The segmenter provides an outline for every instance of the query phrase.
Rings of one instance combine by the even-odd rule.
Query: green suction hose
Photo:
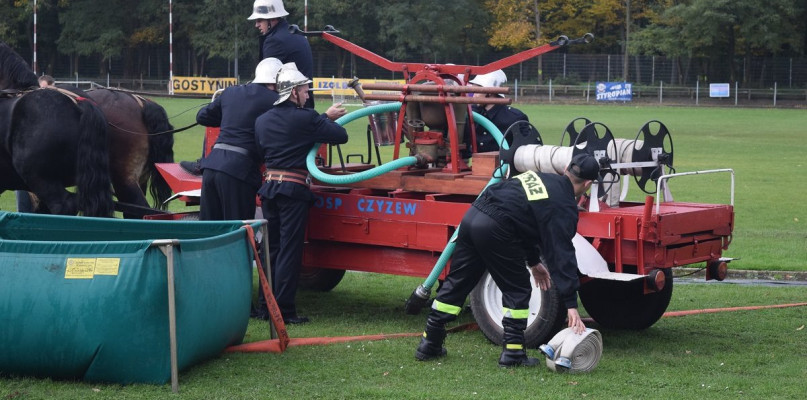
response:
[[[306,160],[308,170],[315,179],[325,183],[338,185],[354,183],[376,177],[399,168],[414,165],[419,161],[413,156],[401,158],[371,169],[354,174],[346,175],[333,175],[322,172],[316,165],[316,154],[321,144],[315,144],[310,151]],[[437,261],[432,271],[423,284],[418,286],[407,301],[405,307],[407,314],[418,314],[430,297],[431,289],[444,269],[453,252],[459,226],[458,226]],[[364,108],[350,113],[334,121],[343,126],[350,122],[373,114],[397,111],[401,108],[402,102],[393,102]],[[504,149],[508,149],[508,145],[504,140],[501,132],[490,120],[473,111],[472,116],[474,121],[484,127]],[[506,174],[508,168],[506,164],[497,169],[502,175]],[[494,176],[485,187],[497,182],[502,178]]]
[[[375,177],[400,168],[413,165],[417,163],[417,158],[413,156],[400,158],[368,170],[353,174],[345,175],[333,175],[322,172],[316,165],[316,154],[321,144],[315,144],[308,154],[306,161],[308,170],[312,177],[318,180],[329,184],[340,185],[355,183]],[[335,122],[343,126],[359,118],[362,118],[374,114],[399,111],[401,106],[401,102],[395,102],[384,104],[371,106],[349,113],[338,119]]]
[[[453,252],[460,225],[458,225],[429,275],[424,282],[415,289],[406,302],[405,307],[405,313],[412,315],[418,314],[426,304],[431,295],[431,289],[444,269]],[[503,140],[503,136],[500,130],[489,120],[480,114],[473,112],[472,114],[474,122],[479,124],[492,134],[497,143],[501,143],[502,148],[507,149],[509,144]],[[494,175],[484,188],[486,188],[502,179]],[[500,171],[502,176],[506,174],[508,166],[504,164],[496,171]]]

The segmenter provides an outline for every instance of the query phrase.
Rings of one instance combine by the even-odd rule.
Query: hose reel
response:
[[[515,141],[509,150],[500,150],[500,157],[503,162],[508,163],[513,174],[530,170],[538,172],[553,173],[562,175],[574,156],[581,153],[587,153],[593,155],[598,161],[603,159],[610,160],[614,155],[615,148],[613,135],[608,128],[601,124],[597,125],[589,123],[579,133],[574,127],[574,121],[567,129],[575,138],[571,146],[558,146],[534,144],[522,144]],[[603,176],[601,172],[598,182],[603,183]],[[536,132],[535,128],[530,128]]]
[[[645,123],[639,130],[634,140],[620,139],[615,139],[615,157],[609,157],[609,164],[633,164],[635,165],[616,168],[615,172],[621,175],[628,175],[633,176],[638,187],[645,193],[652,194],[656,192],[656,187],[648,188],[648,182],[656,182],[660,176],[665,173],[664,166],[668,167],[668,172],[674,172],[673,163],[673,145],[670,133],[666,126],[658,120],[652,120]],[[578,117],[570,122],[565,129],[560,140],[563,146],[568,135],[568,146],[574,145],[589,126],[593,122],[583,117]],[[607,129],[604,125],[596,122],[592,124],[601,125]],[[578,127],[582,124],[586,124],[582,128]],[[614,170],[612,166],[608,169]]]

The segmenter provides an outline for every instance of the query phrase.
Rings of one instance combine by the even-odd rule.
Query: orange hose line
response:
[[[406,337],[414,337],[422,335],[422,331],[415,333],[406,333],[384,334],[353,336],[331,337],[297,338],[291,338],[286,346],[290,347],[295,346],[318,345],[323,345],[359,341],[370,341]],[[262,341],[247,343],[229,347],[224,352],[264,352],[279,353],[283,352],[279,339],[271,339]],[[478,329],[477,323],[468,323],[446,330],[452,332],[468,331]]]
[[[664,313],[662,317],[673,317],[721,312],[744,311],[751,310],[772,309],[794,307],[807,306],[807,303],[792,303],[790,304],[769,305],[753,306],[732,307],[726,308],[718,308],[706,309],[692,310],[672,311]]]
[[[291,338],[286,346],[281,345],[280,340],[276,339],[254,342],[228,347],[224,352],[261,352],[282,353],[285,347],[312,345],[321,345],[359,341],[368,341],[421,336],[422,332],[412,333],[378,334],[372,335],[329,337],[301,338]],[[807,306],[807,302],[802,303],[796,303],[772,305],[750,306],[705,309],[674,311],[664,313],[662,317],[674,317],[712,313],[772,309]],[[467,323],[447,330],[451,332],[469,331],[478,329],[478,325],[474,323]],[[582,318],[585,323],[595,322],[590,318]]]

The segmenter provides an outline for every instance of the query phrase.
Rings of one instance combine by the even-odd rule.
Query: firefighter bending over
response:
[[[564,175],[531,172],[526,172],[488,187],[478,198],[462,219],[449,273],[439,291],[428,316],[425,331],[415,354],[417,360],[427,360],[447,355],[443,343],[446,336],[445,324],[455,319],[461,310],[466,298],[487,269],[502,292],[503,318],[503,348],[498,364],[503,367],[537,365],[538,359],[528,357],[524,347],[531,292],[530,274],[525,266],[526,262],[538,287],[546,291],[554,281],[563,305],[567,309],[568,325],[578,334],[584,331],[585,327],[577,310],[578,269],[572,239],[575,235],[578,219],[578,208],[575,198],[585,193],[599,174],[599,165],[593,156],[583,153],[573,157]]]

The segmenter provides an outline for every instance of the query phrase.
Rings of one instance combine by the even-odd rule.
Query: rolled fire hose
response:
[[[575,147],[556,146],[546,145],[526,145],[520,147],[516,152],[514,159],[514,167],[519,171],[531,171],[551,173],[562,175],[572,158]]]
[[[542,353],[546,355],[546,364],[549,369],[556,372],[563,372],[578,373],[589,372],[595,369],[598,364],[602,354],[603,347],[602,338],[600,332],[594,329],[588,328],[580,335],[575,334],[571,328],[565,328],[553,337],[548,344],[544,344],[539,347]]]

